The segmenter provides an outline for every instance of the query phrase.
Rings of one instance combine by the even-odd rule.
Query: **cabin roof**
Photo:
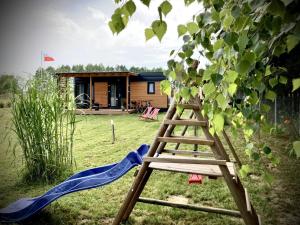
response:
[[[57,76],[62,77],[120,77],[133,76],[137,76],[137,74],[130,72],[123,72],[113,71],[110,71],[106,72],[64,72],[56,73]]]
[[[164,72],[141,72],[143,73],[138,73],[137,76],[131,78],[132,81],[158,81],[165,80],[166,78],[163,73]]]
[[[164,80],[166,79],[162,72],[144,72],[138,73],[128,72],[108,71],[110,72],[64,72],[56,73],[57,76],[62,77],[74,77],[78,78],[89,77],[123,77],[130,76],[132,81],[159,81]]]

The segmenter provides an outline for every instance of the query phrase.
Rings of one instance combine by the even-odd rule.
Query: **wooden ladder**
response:
[[[260,225],[260,219],[252,205],[247,191],[243,186],[235,171],[233,162],[231,162],[229,156],[226,152],[217,134],[211,135],[209,131],[208,120],[201,113],[201,103],[200,99],[194,99],[190,104],[178,104],[182,108],[192,110],[192,113],[188,119],[180,119],[182,112],[180,115],[176,113],[176,108],[177,104],[173,101],[168,110],[155,138],[143,163],[113,223],[114,225],[118,225],[122,222],[127,221],[136,203],[139,202],[201,211],[217,213],[231,216],[240,217],[243,219],[246,225]],[[140,196],[153,170],[157,170],[172,171],[184,173],[198,174],[213,177],[223,177],[233,197],[239,211],[233,210],[199,206],[195,205],[174,203],[157,199],[143,198]],[[209,146],[212,152],[199,152],[183,150],[177,150],[180,144],[204,145]],[[198,126],[202,128],[205,138],[193,137],[184,136],[188,126]],[[240,165],[240,161],[235,153],[227,135],[224,131],[223,134],[238,164]],[[172,136],[175,126],[185,126],[181,136]],[[167,143],[177,143],[175,150],[164,149]],[[203,156],[212,156],[215,158],[199,158]],[[181,156],[182,154],[191,155],[191,157]],[[161,153],[171,153],[174,155],[166,154]],[[197,158],[193,156],[201,156]]]

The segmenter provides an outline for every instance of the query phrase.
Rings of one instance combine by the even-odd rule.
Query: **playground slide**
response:
[[[127,173],[131,169],[136,166],[142,164],[143,156],[147,153],[149,146],[144,144],[142,145],[135,151],[130,152],[123,160],[118,163],[108,165],[83,171],[75,174],[63,182],[51,189],[43,195],[33,198],[26,198],[20,199],[12,203],[5,208],[0,209],[0,222],[17,222],[28,218],[42,209],[55,200],[67,194],[78,191],[83,190],[89,189],[102,186],[110,183],[118,179]]]

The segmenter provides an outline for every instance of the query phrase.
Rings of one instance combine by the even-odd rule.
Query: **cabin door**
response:
[[[117,82],[111,82],[109,86],[109,97],[108,95],[109,107],[112,108],[120,108],[121,104],[119,85],[119,82],[115,81]]]

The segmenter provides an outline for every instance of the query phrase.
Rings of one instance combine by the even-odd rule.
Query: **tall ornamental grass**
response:
[[[14,130],[18,138],[19,143],[21,147],[24,158],[24,179],[31,182],[35,181],[50,182],[61,178],[72,171],[73,163],[73,145],[75,126],[75,113],[74,102],[71,97],[69,88],[64,89],[60,88],[56,79],[49,75],[45,75],[36,76],[28,82],[24,90],[14,94],[12,101],[12,109]]]

